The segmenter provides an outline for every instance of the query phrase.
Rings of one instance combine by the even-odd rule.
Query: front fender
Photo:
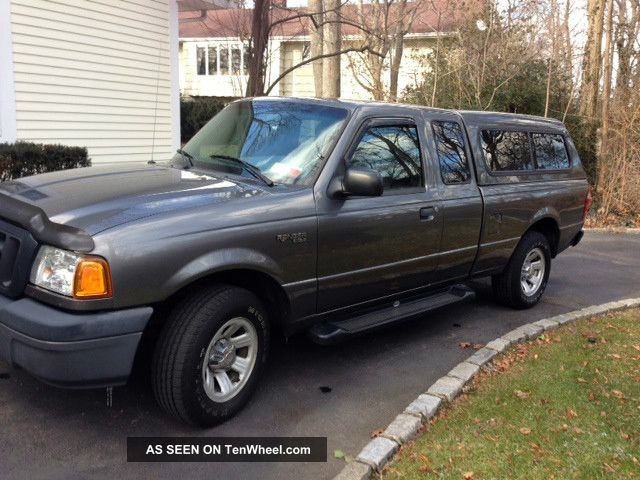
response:
[[[282,286],[283,269],[270,257],[262,252],[244,248],[231,248],[207,253],[194,259],[186,264],[167,280],[165,285],[166,291],[174,293],[194,282],[208,276],[224,271],[240,269],[258,271],[268,275]]]

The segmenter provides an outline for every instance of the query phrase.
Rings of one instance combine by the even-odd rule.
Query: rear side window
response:
[[[384,191],[422,186],[422,167],[417,128],[413,126],[382,126],[368,128],[361,138],[348,163],[351,166],[365,167],[377,171],[382,176]]]
[[[495,130],[484,130],[481,132],[482,142],[482,149],[486,163],[490,170],[495,171],[529,171],[534,170],[528,135],[524,132],[503,131]]]
[[[466,183],[470,178],[470,173],[465,148],[464,136],[460,125],[456,122],[437,121],[432,123],[433,132],[434,132],[440,167],[442,179],[445,184],[455,184]]]
[[[569,159],[566,147],[562,135],[554,134],[543,134],[533,133],[532,137],[537,167],[539,169],[566,169],[570,167]]]

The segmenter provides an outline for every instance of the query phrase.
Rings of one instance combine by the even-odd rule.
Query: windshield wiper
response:
[[[177,153],[181,155],[183,159],[187,160],[190,169],[194,167],[194,158],[192,155],[185,151],[181,149],[177,149]]]
[[[264,182],[267,186],[271,187],[275,184],[271,179],[264,175],[259,168],[255,166],[250,163],[235,157],[224,155],[219,154],[210,155],[210,158],[215,159],[217,158],[230,161],[237,164],[241,166],[253,176],[258,179]]]

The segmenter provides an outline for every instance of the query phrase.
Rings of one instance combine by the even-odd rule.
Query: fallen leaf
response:
[[[519,429],[520,433],[524,435],[529,435],[531,433],[531,429],[526,427],[523,427]]]
[[[620,437],[624,439],[625,440],[629,440],[630,437],[631,436],[623,431],[620,431]]]
[[[577,382],[580,383],[587,383],[587,381],[583,378],[579,378],[581,377],[577,378]]]
[[[524,392],[520,390],[515,390],[514,393],[519,399],[525,399],[529,398],[530,394],[528,392]]]
[[[563,424],[562,426],[562,430],[565,431],[569,430],[568,429],[568,425],[567,424]]]
[[[621,356],[618,354],[609,354],[607,355],[615,359],[621,359]]]
[[[471,348],[472,344],[469,342],[460,342],[458,345],[460,348],[465,349]]]
[[[370,433],[370,438],[375,438],[381,435],[384,431],[385,430],[381,428],[376,430],[375,430]]]
[[[576,412],[572,409],[568,409],[565,414],[566,417],[569,418],[574,418],[578,416],[577,412]]]
[[[578,427],[574,427],[574,429],[573,429],[576,434],[582,434],[583,432],[583,430]]]
[[[335,450],[334,453],[334,457],[338,459],[343,459],[345,458],[345,454],[343,451],[339,450]]]
[[[624,393],[618,390],[612,390],[612,394],[617,398],[622,399],[624,399],[625,396]]]
[[[464,473],[463,478],[465,480],[473,480],[474,476],[474,472],[471,471],[469,472]]]
[[[609,473],[614,473],[615,471],[615,469],[613,467],[606,463],[603,463],[603,468]]]

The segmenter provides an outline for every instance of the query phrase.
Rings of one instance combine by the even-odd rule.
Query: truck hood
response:
[[[267,189],[249,181],[245,182],[234,176],[233,180],[207,172],[184,170],[155,165],[120,164],[109,166],[90,167],[38,175],[0,183],[0,194],[10,196],[17,200],[39,207],[52,222],[78,228],[91,235],[118,225],[147,217],[184,209],[188,209],[227,202],[237,199],[271,194]],[[2,203],[0,198],[0,216],[2,216]]]

